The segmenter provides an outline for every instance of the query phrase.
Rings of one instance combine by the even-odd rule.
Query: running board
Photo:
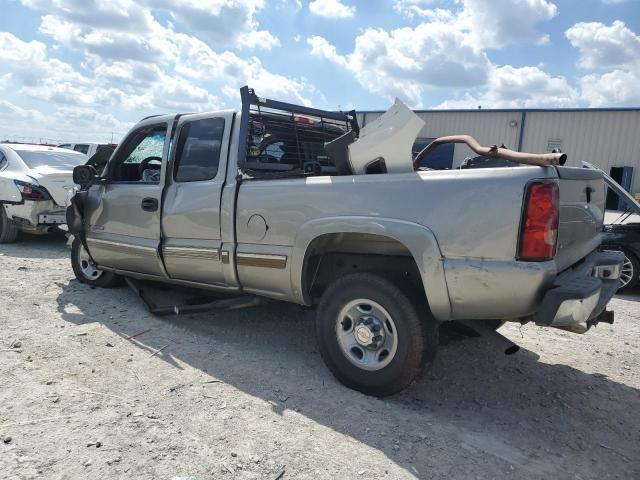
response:
[[[265,302],[261,297],[246,294],[235,296],[216,297],[208,291],[165,285],[155,282],[136,280],[126,276],[125,280],[127,284],[141,299],[147,306],[150,313],[158,316],[200,313],[218,310],[234,310],[257,306]],[[165,302],[169,298],[169,303]]]

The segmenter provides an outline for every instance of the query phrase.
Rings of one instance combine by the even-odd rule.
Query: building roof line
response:
[[[640,112],[640,107],[617,107],[615,108],[540,108],[510,109],[508,108],[500,109],[428,109],[414,110],[415,113],[468,113],[481,112],[508,113],[564,113],[587,112]],[[361,110],[356,113],[384,113],[386,110]]]

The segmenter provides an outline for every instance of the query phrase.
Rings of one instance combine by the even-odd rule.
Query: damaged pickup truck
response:
[[[345,385],[371,395],[390,395],[405,388],[433,363],[438,345],[438,323],[462,319],[497,324],[504,321],[527,322],[582,333],[602,321],[611,323],[614,315],[605,308],[618,286],[622,254],[600,250],[606,189],[600,172],[563,166],[565,154],[528,154],[497,147],[482,147],[469,137],[449,137],[437,140],[412,159],[411,146],[425,123],[400,102],[375,121],[360,130],[354,112],[329,112],[262,98],[246,87],[241,89],[242,111],[153,116],[136,125],[114,152],[100,177],[89,165],[75,168],[74,181],[83,186],[67,211],[68,228],[75,236],[70,259],[78,281],[94,286],[113,287],[127,277],[209,290],[230,295],[255,295],[317,308],[316,334],[322,356],[331,371]],[[520,168],[443,171],[422,171],[418,164],[438,143],[465,142],[480,154],[531,164]]]

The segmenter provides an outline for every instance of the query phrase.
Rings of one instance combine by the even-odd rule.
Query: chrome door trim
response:
[[[157,252],[156,248],[120,242],[94,238],[88,237],[86,242],[90,245],[94,243],[113,250],[137,250],[146,254],[151,253],[157,256]]]
[[[237,265],[242,266],[260,267],[278,269],[285,269],[287,264],[288,257],[284,255],[261,254],[245,253],[237,253],[236,258]]]
[[[220,249],[200,248],[193,247],[163,246],[162,251],[164,256],[168,256],[198,259],[220,261]]]

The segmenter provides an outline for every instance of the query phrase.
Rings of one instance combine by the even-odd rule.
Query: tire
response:
[[[9,219],[6,213],[4,205],[0,203],[0,243],[8,243],[15,242],[18,238],[19,234],[19,230],[16,222],[11,219]]]
[[[82,283],[95,287],[112,288],[120,286],[123,282],[123,278],[116,274],[98,269],[92,266],[88,260],[88,256],[79,238],[75,237],[72,244],[71,255],[71,262],[73,271],[77,280]]]
[[[625,256],[623,267],[620,278],[621,282],[621,286],[618,288],[618,292],[621,293],[629,291],[635,288],[638,284],[640,272],[640,262],[636,256],[628,250],[624,249],[621,249]]]
[[[416,295],[409,297],[394,283],[375,274],[351,274],[339,279],[329,286],[321,298],[316,321],[316,332],[321,356],[332,373],[345,386],[369,395],[384,396],[396,394],[407,387],[432,365],[438,348],[438,324],[429,312],[425,301],[419,301]],[[374,342],[364,346],[363,341]]]

